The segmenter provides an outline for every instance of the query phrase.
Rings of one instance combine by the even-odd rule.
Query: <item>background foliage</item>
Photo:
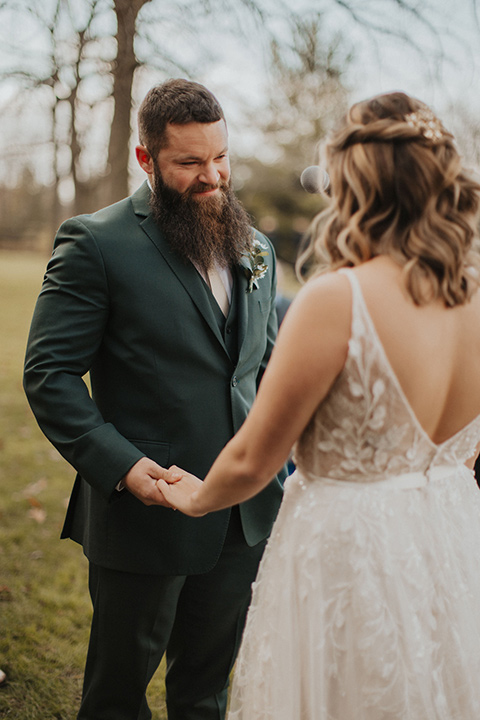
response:
[[[283,0],[137,0],[0,0],[0,245],[49,248],[60,221],[69,215],[91,211],[126,196],[142,179],[133,157],[136,129],[135,110],[149,86],[175,75],[204,81],[219,96],[237,140],[233,143],[235,187],[258,226],[272,233],[279,255],[292,262],[299,236],[322,205],[319,199],[306,197],[298,182],[302,169],[317,162],[317,146],[333,122],[342,114],[356,88],[351,85],[353,67],[359,77],[366,50],[381,63],[384,49],[397,43],[403,48],[402,62],[416,62],[415,73],[446,92],[441,68],[462,61],[458,77],[474,72],[478,64],[478,36],[471,48],[462,31],[449,21],[447,0],[299,0],[294,4]],[[478,162],[480,124],[466,97],[464,102],[450,107],[456,128],[471,161]],[[478,25],[478,0],[461,0],[472,27]]]

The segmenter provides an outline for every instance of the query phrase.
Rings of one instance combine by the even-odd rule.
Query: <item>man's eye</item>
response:
[[[191,166],[196,164],[196,162],[194,161],[188,161],[184,162],[181,162],[180,165],[185,166]]]

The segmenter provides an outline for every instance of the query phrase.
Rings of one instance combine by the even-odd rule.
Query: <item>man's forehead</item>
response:
[[[212,123],[202,123],[192,122],[184,124],[179,124],[169,123],[166,128],[164,149],[171,150],[188,151],[190,147],[193,150],[197,150],[209,148],[216,146],[220,150],[226,150],[228,143],[228,136],[225,121],[222,119]]]

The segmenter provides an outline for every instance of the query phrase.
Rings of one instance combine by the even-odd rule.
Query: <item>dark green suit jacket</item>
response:
[[[137,460],[146,455],[165,467],[175,463],[203,478],[219,452],[244,421],[255,396],[257,385],[271,352],[276,332],[275,297],[275,261],[273,249],[265,237],[258,235],[268,246],[268,271],[251,293],[247,293],[248,279],[243,265],[233,268],[238,351],[232,355],[226,344],[229,318],[222,333],[210,291],[195,268],[174,254],[152,218],[148,203],[150,191],[146,182],[133,196],[96,213],[67,220],[59,230],[33,318],[27,350],[24,383],[29,402],[43,432],[78,472],[62,535],[81,543],[88,558],[98,565],[131,572],[169,574],[195,574],[211,570],[219,556],[227,528],[230,509],[193,519],[163,507],[146,507],[127,491],[117,492],[114,487]],[[268,536],[282,496],[281,480],[275,479],[259,495],[239,507],[246,541],[252,546]],[[92,398],[82,378],[89,372],[91,380]]]

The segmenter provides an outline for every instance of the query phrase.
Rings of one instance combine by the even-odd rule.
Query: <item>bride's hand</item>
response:
[[[173,508],[193,517],[198,517],[207,513],[199,512],[196,508],[196,502],[198,494],[198,490],[202,487],[203,483],[199,478],[187,472],[182,470],[176,466],[173,466],[167,470],[163,468],[161,476],[157,481],[157,486],[167,501]]]

